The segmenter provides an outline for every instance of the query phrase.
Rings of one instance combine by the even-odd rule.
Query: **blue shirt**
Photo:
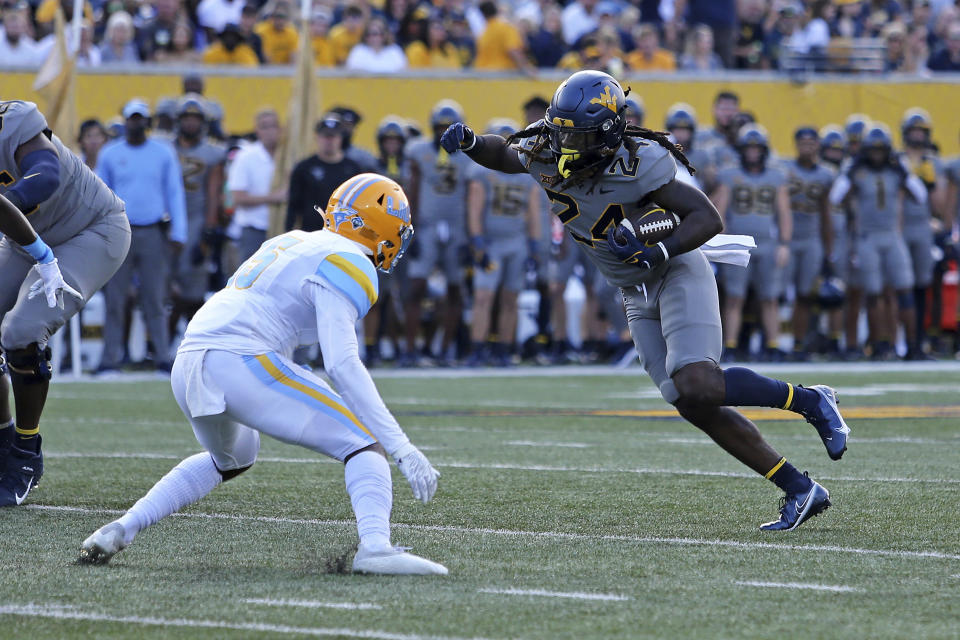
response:
[[[141,226],[159,223],[168,213],[171,221],[169,237],[175,242],[185,243],[187,239],[187,221],[185,197],[181,168],[173,147],[167,142],[148,138],[145,143],[137,146],[130,145],[126,140],[120,140],[104,147],[98,157],[96,172],[105,183],[125,202],[130,225]]]

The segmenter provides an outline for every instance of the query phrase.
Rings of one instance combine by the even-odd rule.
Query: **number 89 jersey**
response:
[[[258,251],[238,268],[225,287],[206,302],[189,323],[179,351],[218,349],[246,355],[256,355],[272,351],[291,358],[295,347],[317,343],[318,313],[308,292],[303,289],[306,282],[318,282],[335,291],[363,318],[378,298],[378,278],[372,262],[354,242],[328,231],[307,232],[297,230],[278,236],[264,243]]]
[[[585,180],[582,184],[575,184],[558,188],[549,186],[558,172],[557,164],[545,154],[532,160],[522,152],[519,157],[535,180],[546,190],[552,204],[552,211],[564,226],[570,236],[586,253],[611,285],[629,287],[660,279],[666,266],[645,273],[633,265],[624,264],[609,249],[606,243],[606,231],[623,221],[625,212],[636,206],[648,194],[673,180],[678,169],[669,150],[655,142],[637,139],[639,148],[632,160],[628,150],[621,146],[611,162],[599,176]],[[522,141],[521,146],[529,150],[535,143],[536,136]]]
[[[747,171],[740,167],[732,167],[722,170],[718,176],[718,182],[727,186],[730,190],[728,210],[720,213],[724,216],[728,233],[751,235],[758,243],[777,239],[776,195],[778,188],[787,183],[787,177],[782,171],[768,166],[762,172],[756,173]]]

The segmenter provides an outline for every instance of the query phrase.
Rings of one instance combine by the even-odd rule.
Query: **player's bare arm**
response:
[[[9,200],[0,193],[0,233],[22,246],[27,246],[39,239],[32,226],[24,214]]]
[[[525,173],[527,169],[519,157],[516,147],[507,143],[506,139],[496,134],[477,135],[467,125],[458,122],[452,125],[446,130],[441,138],[441,146],[449,153],[462,151],[478,164],[487,168],[505,173]]]
[[[701,246],[723,230],[723,220],[718,210],[706,195],[698,189],[677,180],[673,180],[650,194],[649,198],[665,209],[676,214],[681,220],[676,230],[664,243],[671,256],[677,255],[691,251]]]

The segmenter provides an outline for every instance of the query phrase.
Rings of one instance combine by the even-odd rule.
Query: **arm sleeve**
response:
[[[246,167],[248,154],[241,150],[237,155],[228,172],[227,187],[228,191],[249,191],[249,186],[246,173]]]
[[[110,167],[109,160],[110,154],[102,152],[107,150],[103,149],[99,155],[97,160],[97,164],[95,168],[95,172],[106,185],[108,187],[113,190],[115,189],[112,178],[112,173]]]
[[[922,180],[916,175],[911,172],[907,174],[905,181],[905,187],[916,202],[920,204],[926,203],[928,196],[927,189]]]
[[[318,340],[323,357],[325,370],[350,409],[380,442],[391,456],[410,441],[384,403],[369,373],[361,362],[355,326],[359,315],[351,303],[338,293],[318,282],[310,280],[304,284],[303,295],[313,302],[317,318]]]
[[[851,182],[847,173],[841,173],[834,182],[830,190],[829,197],[830,204],[835,206],[841,204],[851,188]]]
[[[187,220],[185,196],[182,173],[178,158],[172,148],[168,150],[166,164],[165,179],[166,183],[165,188],[167,200],[167,206],[171,219],[170,240],[183,244],[187,243]]]

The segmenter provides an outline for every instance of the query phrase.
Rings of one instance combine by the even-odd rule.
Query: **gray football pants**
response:
[[[104,345],[100,368],[116,368],[120,365],[124,349],[124,312],[129,289],[135,270],[139,277],[138,300],[155,351],[154,356],[156,364],[169,364],[170,341],[167,318],[164,302],[167,291],[170,269],[167,237],[161,226],[157,224],[146,226],[133,226],[129,253],[120,268],[104,288],[106,314],[103,333]]]

